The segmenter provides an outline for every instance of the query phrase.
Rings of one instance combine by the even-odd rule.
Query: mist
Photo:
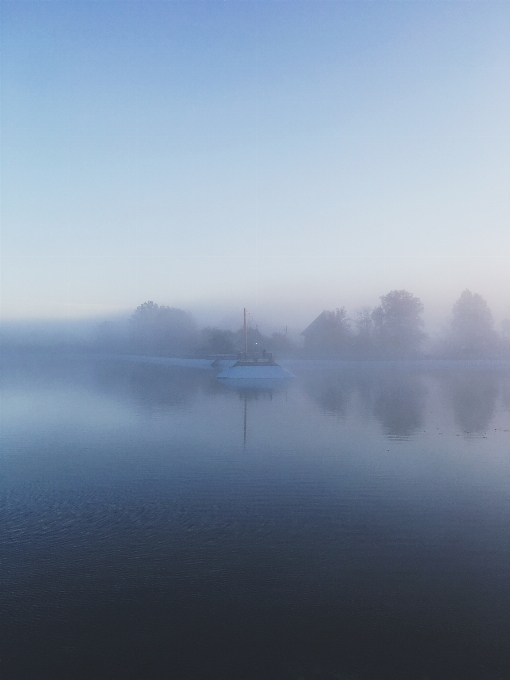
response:
[[[416,1],[234,0],[120,2],[4,0],[0,3],[2,54],[2,201],[0,331],[0,550],[2,565],[0,652],[2,677],[12,680],[153,680],[377,680],[510,678],[510,190],[510,2]]]
[[[126,313],[147,300],[192,312],[199,324],[234,327],[241,310],[246,307],[268,333],[286,326],[299,333],[323,310],[345,307],[350,317],[392,290],[409,290],[423,301],[427,330],[438,331],[463,289],[474,290],[488,301],[497,323],[510,316],[509,143],[508,127],[509,7],[503,3],[209,3],[205,6],[176,2],[62,5],[6,2],[2,7],[3,37],[2,319],[81,319]]]
[[[260,317],[247,310],[248,343],[251,351],[270,350],[278,355],[310,358],[375,359],[421,359],[425,358],[478,359],[510,357],[510,317],[497,322],[486,300],[479,294],[465,289],[452,306],[450,314],[439,323],[426,325],[425,307],[420,298],[401,288],[379,297],[379,304],[373,307],[366,305],[350,312],[343,306],[322,310],[314,318],[310,314],[303,325],[298,326],[298,315],[281,316],[276,326],[272,317]],[[147,301],[128,314],[89,319],[4,322],[0,328],[0,338],[4,351],[17,350],[81,351],[118,354],[189,357],[236,354],[242,351],[244,344],[241,316],[237,310],[218,307],[208,311],[201,309],[197,315],[188,310]],[[306,318],[304,309],[299,312]]]

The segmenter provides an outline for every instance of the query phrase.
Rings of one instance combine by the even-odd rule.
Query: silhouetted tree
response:
[[[268,344],[267,349],[272,352],[282,354],[288,354],[292,352],[295,348],[292,342],[289,338],[286,333],[274,332],[268,340]]]
[[[503,339],[506,340],[510,340],[510,319],[504,319],[501,323],[501,334]]]
[[[248,327],[247,331],[248,345],[248,352],[261,352],[265,349],[268,349],[269,343],[269,339],[265,336],[256,328]],[[244,351],[244,329],[242,328],[235,333],[235,343],[237,351]]]
[[[489,356],[497,350],[498,340],[494,327],[494,322],[492,314],[485,299],[481,296],[465,289],[453,307],[449,341],[449,353],[458,357],[473,358]]]
[[[137,307],[131,318],[131,336],[135,351],[146,353],[166,354],[179,353],[185,351],[189,351],[195,347],[197,335],[196,325],[191,314],[183,310],[166,306],[159,306],[150,300]]]
[[[354,322],[356,332],[353,338],[353,342],[354,354],[361,357],[370,356],[374,353],[374,321],[372,317],[372,310],[367,307],[359,311]]]
[[[406,358],[414,356],[418,353],[421,344],[426,336],[422,329],[423,323],[421,316],[424,307],[420,299],[405,290],[394,290],[380,298],[382,304],[372,312],[372,319],[374,323],[374,339],[379,349],[383,355],[399,358]]]
[[[502,354],[506,356],[510,356],[510,319],[504,319],[501,323],[501,346]]]
[[[235,336],[232,331],[209,327],[202,330],[200,336],[200,350],[204,352],[215,354],[230,354],[236,352]]]

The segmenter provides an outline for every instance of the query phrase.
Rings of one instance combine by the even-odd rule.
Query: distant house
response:
[[[325,310],[300,334],[304,336],[304,342],[305,350],[315,353],[324,354],[338,354],[347,345],[349,330],[349,323],[346,317],[345,308],[332,311]]]

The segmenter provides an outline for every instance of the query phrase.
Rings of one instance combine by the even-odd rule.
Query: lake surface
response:
[[[510,675],[510,364],[483,362],[350,363],[340,362],[281,362],[297,376],[287,385],[269,389],[233,389],[215,379],[215,371],[128,359],[26,355],[4,358],[2,373],[1,539],[1,631],[0,677],[12,680],[78,679],[371,680],[508,679]]]

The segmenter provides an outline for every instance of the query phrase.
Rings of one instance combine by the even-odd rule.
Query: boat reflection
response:
[[[230,378],[227,380],[223,380],[222,384],[231,389],[238,391],[244,391],[256,393],[265,393],[283,389],[288,386],[291,378]]]
[[[238,393],[239,398],[244,402],[243,417],[243,450],[246,450],[247,438],[248,412],[248,402],[262,399],[267,400],[272,400],[274,395],[288,387],[291,381],[287,378],[272,379],[256,378],[242,378],[238,379],[223,380],[221,384]]]

